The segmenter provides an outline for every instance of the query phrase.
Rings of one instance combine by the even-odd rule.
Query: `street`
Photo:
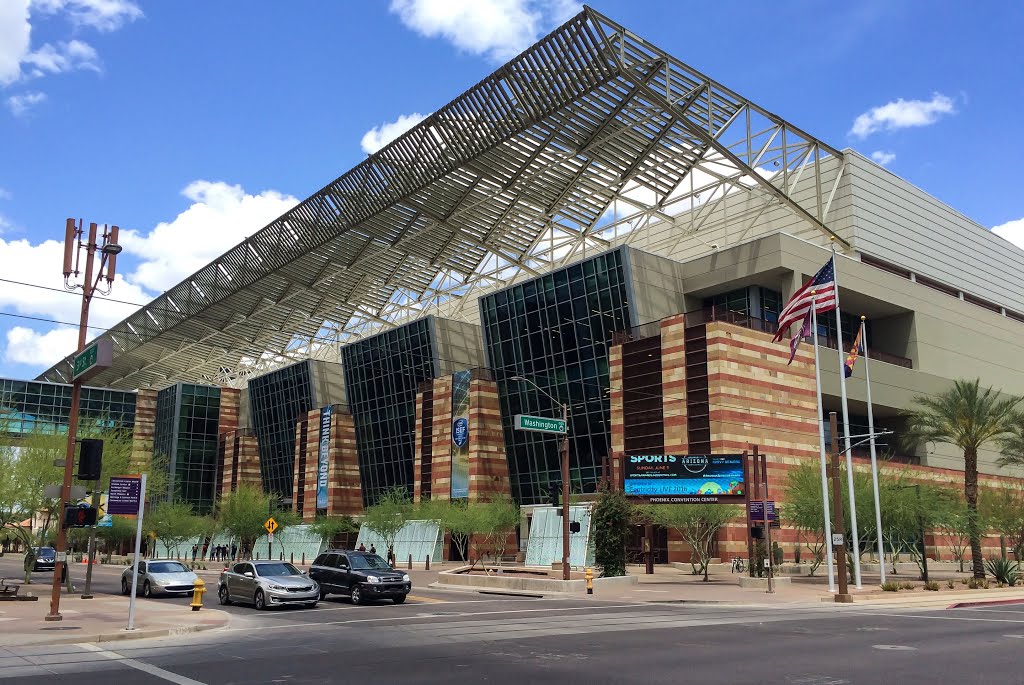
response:
[[[0,649],[0,679],[23,683],[47,675],[75,674],[76,684],[107,683],[119,678],[131,683],[435,683],[460,681],[504,683],[585,683],[676,682],[835,685],[843,683],[1023,683],[1017,651],[1024,637],[1024,605],[1014,604],[946,610],[820,604],[779,607],[645,602],[618,603],[591,599],[533,599],[416,589],[407,604],[354,607],[341,598],[324,601],[314,610],[256,611],[249,607],[231,607],[231,628],[163,639]],[[96,567],[97,591],[117,592],[115,568]],[[182,597],[150,601],[188,603]]]

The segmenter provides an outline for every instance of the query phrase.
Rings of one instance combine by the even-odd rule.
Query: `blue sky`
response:
[[[451,100],[579,8],[568,0],[381,0],[373,3],[249,0],[245,4],[182,0],[0,0],[0,258],[6,279],[58,288],[65,217],[121,225],[125,249],[112,297],[141,303],[169,287],[348,169],[398,130]],[[595,1],[595,8],[672,54],[836,147],[853,147],[982,224],[1024,246],[1024,204],[1013,168],[1024,153],[1019,123],[1024,104],[1024,52],[1019,49],[1024,3],[986,3],[984,14],[960,2],[901,2],[827,3],[805,1],[695,3]],[[74,348],[75,331],[48,321],[77,321],[78,297],[0,283],[0,376],[33,377]],[[132,306],[97,302],[92,321],[109,327],[131,312]]]

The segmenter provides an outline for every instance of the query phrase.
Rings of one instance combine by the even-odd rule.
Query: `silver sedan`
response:
[[[222,573],[218,584],[218,597],[221,604],[226,605],[236,602],[252,603],[259,611],[271,606],[298,605],[310,608],[315,607],[319,599],[320,588],[317,583],[288,562],[274,561],[240,561]]]
[[[157,594],[186,595],[193,592],[197,575],[180,562],[173,560],[150,560],[139,562],[137,589],[144,597],[151,597]],[[130,566],[123,571],[121,578],[121,586],[122,594],[128,595],[131,591],[133,566]]]

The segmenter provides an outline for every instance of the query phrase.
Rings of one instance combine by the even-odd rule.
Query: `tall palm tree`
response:
[[[999,391],[980,387],[980,378],[972,381],[957,380],[951,389],[934,397],[918,396],[913,399],[916,408],[905,413],[907,428],[902,440],[908,447],[929,441],[953,444],[964,452],[964,492],[969,514],[968,528],[975,578],[984,578],[985,574],[981,543],[981,533],[978,521],[978,451],[985,444],[991,442],[1001,443],[1011,436],[1015,408],[1024,398],[1002,395]]]

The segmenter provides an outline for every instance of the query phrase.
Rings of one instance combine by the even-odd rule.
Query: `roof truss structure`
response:
[[[840,178],[824,185],[817,162],[839,152],[657,48],[589,7],[393,142],[102,335],[113,340],[115,364],[90,383],[113,388],[159,387],[179,381],[235,386],[276,367],[309,357],[338,360],[340,346],[471,294],[549,270],[641,226],[689,211],[689,231],[700,231],[701,221],[727,196],[744,192],[752,207],[782,206],[828,235],[826,212]],[[71,355],[38,377],[53,382],[70,382]]]

